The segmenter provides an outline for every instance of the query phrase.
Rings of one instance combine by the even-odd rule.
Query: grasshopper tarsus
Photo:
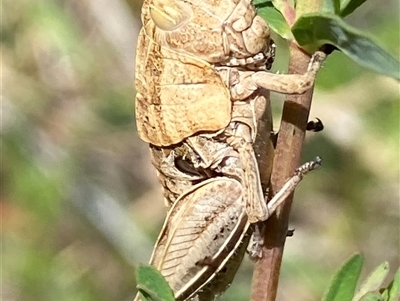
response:
[[[321,167],[322,163],[322,159],[318,156],[313,160],[315,161],[311,161],[307,162],[296,169],[295,175],[302,177],[309,172]]]

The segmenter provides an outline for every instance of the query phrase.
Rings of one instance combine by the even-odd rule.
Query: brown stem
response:
[[[269,199],[280,189],[288,178],[293,175],[295,169],[299,166],[305,131],[312,99],[313,89],[311,89],[301,95],[288,95],[284,104],[281,124],[278,137],[274,160],[270,186],[270,195]],[[283,205],[266,222],[266,230],[264,238],[264,245],[262,251],[262,258],[256,262],[253,276],[251,300],[256,301],[273,301],[276,299],[279,276],[284,246],[288,229],[288,223],[293,196],[293,194],[288,197]],[[294,45],[290,46],[290,56],[289,73],[294,74],[303,74],[307,69],[310,56]]]

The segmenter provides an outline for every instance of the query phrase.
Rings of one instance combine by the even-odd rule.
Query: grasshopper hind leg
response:
[[[272,215],[276,210],[295,189],[300,182],[307,173],[320,167],[321,165],[321,160],[318,156],[314,161],[307,162],[296,169],[295,174],[290,178],[286,182],[283,186],[273,197],[267,204],[268,212]],[[253,242],[251,248],[249,252],[250,258],[254,260],[258,259],[262,257],[262,247],[264,243],[263,237],[266,230],[265,223],[261,222],[254,224],[254,231],[252,240]]]

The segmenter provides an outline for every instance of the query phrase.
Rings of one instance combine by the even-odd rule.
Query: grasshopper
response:
[[[231,281],[230,276],[220,277],[222,271],[226,268],[234,273],[243,256],[251,225],[268,218],[283,198],[278,196],[270,205],[265,203],[265,189],[268,185],[273,156],[272,127],[269,99],[269,91],[291,94],[304,92],[312,86],[317,72],[326,56],[318,51],[312,58],[307,72],[299,75],[273,74],[267,71],[273,62],[275,49],[267,24],[258,16],[250,0],[221,0],[217,2],[213,0],[145,0],[142,9],[143,27],[139,35],[136,71],[136,116],[139,136],[150,145],[153,161],[164,189],[166,204],[170,209],[154,250],[151,261],[165,276],[173,289],[177,300],[197,299],[208,300],[205,292],[221,293]],[[193,217],[204,221],[193,226],[201,232],[189,236],[185,242],[180,242],[180,230],[185,228]],[[197,253],[189,257],[176,255],[184,249],[176,251],[172,248],[186,245],[198,245]],[[305,171],[313,168],[306,168],[289,180],[290,185],[281,189],[283,194],[293,190]],[[216,232],[222,228],[226,234],[222,237]],[[168,266],[172,261],[177,265]]]
[[[218,7],[214,1],[145,0],[142,10],[143,27],[139,35],[136,71],[136,113],[139,136],[145,141],[155,146],[162,147],[173,146],[199,133],[208,133],[213,134],[234,128],[232,145],[237,148],[240,158],[250,164],[243,164],[242,180],[247,188],[245,195],[246,209],[250,222],[264,221],[269,216],[258,176],[258,170],[252,145],[257,134],[254,124],[258,121],[254,113],[251,122],[243,122],[237,116],[237,122],[233,124],[234,102],[251,102],[263,96],[270,90],[286,93],[303,93],[312,86],[316,73],[325,57],[323,53],[317,52],[312,58],[308,71],[301,75],[273,74],[267,71],[274,58],[274,47],[267,24],[258,16],[250,0],[221,0]]]

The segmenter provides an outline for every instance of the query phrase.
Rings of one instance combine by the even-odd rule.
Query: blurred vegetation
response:
[[[18,1],[4,0],[2,9],[2,162],[1,166],[2,190],[1,198],[2,226],[2,300],[75,300],[131,300],[135,294],[134,266],[139,262],[147,262],[165,214],[161,191],[151,165],[146,144],[137,137],[134,119],[134,60],[137,34],[140,27],[140,1],[104,0],[54,0]],[[340,264],[354,252],[360,251],[365,254],[368,271],[387,259],[394,272],[399,264],[399,175],[399,82],[374,74],[354,64],[338,52],[328,58],[319,77],[310,117],[319,117],[325,124],[324,132],[309,134],[304,152],[304,161],[319,155],[323,158],[323,168],[308,176],[297,191],[291,221],[296,234],[287,241],[281,276],[278,300],[319,300],[331,277]],[[384,47],[399,58],[399,5],[397,0],[378,1],[370,0],[348,20],[352,25],[375,36]],[[246,258],[234,283],[222,300],[248,300],[253,264]],[[278,53],[275,70],[285,70],[287,55],[284,44],[277,39]],[[277,127],[282,97],[274,95]]]

